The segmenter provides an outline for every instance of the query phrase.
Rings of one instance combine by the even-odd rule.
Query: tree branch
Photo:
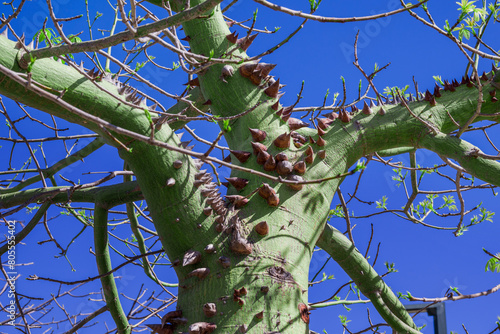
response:
[[[401,333],[419,333],[412,319],[399,300],[363,256],[345,236],[331,225],[327,224],[316,245],[326,251],[342,268],[356,284],[359,289],[366,297],[370,299],[377,310],[384,319],[394,329]]]
[[[113,270],[113,269],[109,255],[107,223],[108,217],[108,210],[99,203],[96,203],[94,213],[94,241],[96,256],[96,260],[99,274],[103,275]],[[110,274],[100,278],[102,286],[102,290],[107,305],[117,327],[118,333],[123,334],[129,334],[132,332],[126,316],[122,308],[119,298],[119,294],[116,285],[114,275]]]

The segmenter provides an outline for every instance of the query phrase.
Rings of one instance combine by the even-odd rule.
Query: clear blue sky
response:
[[[376,77],[375,83],[380,91],[387,86],[409,87],[413,93],[412,76],[417,81],[421,90],[433,88],[435,74],[445,79],[458,79],[465,73],[466,59],[451,41],[404,13],[375,21],[340,24],[311,22],[290,42],[263,60],[278,65],[272,72],[287,86],[282,101],[285,105],[293,103],[304,79],[305,86],[300,106],[321,105],[327,89],[331,91],[327,104],[332,102],[333,93],[342,91],[341,75],[346,81],[348,102],[357,97],[357,86],[362,75],[353,65],[352,47],[356,33],[360,30],[359,51],[360,64],[370,73],[376,62],[380,67],[390,62],[390,66]],[[374,226],[374,240],[369,254],[373,260],[379,241],[380,249],[375,269],[382,275],[386,271],[384,262],[394,263],[397,271],[385,279],[395,292],[409,292],[416,297],[442,297],[450,286],[457,287],[462,294],[469,294],[484,291],[498,284],[500,276],[484,270],[488,256],[482,251],[483,247],[493,253],[499,252],[498,241],[500,230],[497,217],[472,228],[458,239],[450,231],[434,230],[402,220],[388,213],[371,218],[353,220],[356,246],[364,253],[370,236],[370,223]],[[35,297],[50,298],[49,291],[58,287],[54,284],[35,283],[24,280],[30,274],[67,280],[77,280],[96,275],[94,258],[87,250],[93,246],[91,230],[87,228],[70,248],[67,256],[76,270],[72,272],[65,258],[53,258],[58,250],[49,242],[38,246],[37,241],[48,239],[44,229],[40,224],[18,249],[18,262],[35,263],[19,269],[18,292]],[[470,333],[487,333],[493,330],[500,313],[500,295],[496,294],[471,300],[446,303],[448,330],[463,333],[462,322]],[[280,41],[301,23],[302,19],[274,12],[251,1],[240,1],[226,14],[236,20],[245,20],[259,7],[257,28],[282,28],[274,35],[260,34],[248,52],[252,56],[267,49]],[[372,162],[368,166],[357,194],[363,201],[376,201],[386,195],[390,208],[398,209],[404,204],[404,190],[391,179],[394,174],[391,169]],[[312,311],[310,328],[317,332],[338,333],[342,330],[338,315],[344,315],[351,321],[348,327],[352,332],[367,328],[367,305],[355,305],[349,311],[341,306]],[[369,15],[399,8],[399,0],[375,1],[360,0],[355,2],[341,1],[323,1],[317,15],[344,17]],[[91,168],[98,171],[121,170],[123,166],[114,149],[104,147],[81,163],[62,173],[65,177],[83,182],[96,180],[99,176],[81,174]],[[24,31],[29,39],[40,29],[47,14],[45,1],[28,1],[20,17],[12,23],[17,33]],[[338,266],[330,262],[322,272],[336,277],[310,289],[310,302],[319,301],[334,293],[347,279]],[[186,80],[181,71],[162,73],[149,64],[142,71],[142,75],[171,92],[180,93]],[[135,296],[142,282],[156,290],[137,267],[128,266],[117,273],[123,277],[117,284],[130,296]],[[58,242],[65,246],[83,226],[74,219],[61,215],[57,221],[50,221],[51,229]],[[429,8],[439,26],[447,19],[453,22],[458,14],[456,1],[430,0]],[[467,210],[481,203],[487,210],[494,211],[500,207],[491,190],[464,193]],[[72,16],[84,12],[84,1],[53,0],[57,17]],[[90,1],[90,17],[94,18],[96,11],[106,14],[96,22],[96,27],[106,29],[111,26],[109,6],[104,2]],[[82,298],[78,300],[66,299],[68,312],[94,312],[97,304]],[[428,190],[453,189],[455,184],[441,178],[425,178],[421,188]],[[349,205],[350,213],[359,216],[380,210],[373,205],[360,205],[354,199]],[[54,134],[24,120],[22,127],[31,138]],[[43,146],[49,165],[61,158],[60,146],[48,143]],[[85,20],[76,22],[65,24],[65,31],[75,33],[83,31],[82,40],[89,39]],[[418,164],[429,166],[443,162],[432,153],[418,151]],[[2,141],[0,151],[0,168],[7,169],[11,145]],[[170,66],[175,57],[159,49],[151,52],[162,65]],[[12,167],[19,170],[28,156],[24,147],[14,153]],[[311,263],[311,275],[315,274],[328,256],[319,251]],[[345,197],[352,193],[358,175],[347,178],[341,187]],[[308,11],[308,0],[278,2],[294,9]],[[215,128],[193,124],[200,134],[210,139],[216,136]],[[428,222],[440,226],[454,226],[457,222],[457,217],[444,220],[431,217]],[[496,22],[483,39],[494,43],[500,28]],[[99,316],[100,328],[80,332],[91,333],[104,332],[103,321],[111,322],[109,317]],[[417,325],[429,324],[423,333],[433,333],[429,318],[417,317]],[[130,238],[131,233],[126,225],[116,228],[117,235]],[[345,221],[335,217],[330,222],[341,231],[345,231]],[[465,135],[466,139],[478,145],[486,145],[480,136]],[[488,133],[493,141],[499,142],[499,131],[493,127]],[[481,59],[479,69],[489,71],[492,62]],[[160,273],[165,281],[174,280],[171,273],[161,268]],[[7,107],[19,116],[21,112],[14,103],[7,102]],[[50,122],[50,118],[34,110],[30,110],[34,116]],[[29,221],[30,216],[20,212],[12,218]],[[112,244],[122,251],[132,253],[114,239]],[[370,306],[372,322],[382,322]],[[8,136],[8,127],[1,125],[0,136]],[[113,254],[113,264],[124,262],[122,257]],[[49,210],[49,217],[56,217],[62,209]],[[85,129],[74,127],[71,133],[89,133]],[[408,155],[394,158],[408,164]],[[489,146],[479,146],[488,153],[493,153]],[[454,177],[455,171],[444,169],[446,173]],[[64,128],[66,123],[57,120],[59,127]],[[195,149],[203,151],[204,145],[198,144]],[[154,93],[148,88],[138,86],[150,94]],[[86,141],[81,141],[76,148],[82,148]],[[95,29],[94,38],[102,35]],[[118,24],[117,31],[123,30],[123,25]],[[332,208],[339,203],[335,197]],[[58,178],[59,185],[67,184]],[[167,106],[171,102],[162,99]],[[3,304],[6,296],[0,296]],[[437,204],[443,203],[438,197]]]

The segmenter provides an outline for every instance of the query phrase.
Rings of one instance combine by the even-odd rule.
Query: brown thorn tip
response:
[[[193,79],[184,84],[185,85],[187,86],[188,85],[191,87],[200,86],[199,79],[198,77],[197,77]]]
[[[344,108],[339,111],[339,116],[340,120],[344,123],[349,123],[351,119],[351,117]]]
[[[251,155],[251,153],[249,152],[242,151],[230,150],[231,153],[242,163],[246,162]]]
[[[238,33],[237,35],[236,31],[232,31],[234,32],[228,35],[226,35],[226,37],[231,43],[235,44],[237,42],[238,38]]]
[[[276,147],[281,148],[287,148],[289,147],[291,134],[285,132],[276,138],[273,143]]]
[[[289,118],[288,120],[288,124],[290,128],[290,130],[297,130],[303,127],[308,127],[309,125],[310,124],[306,123],[299,119],[295,118]]]
[[[249,130],[252,136],[253,141],[256,142],[260,142],[265,140],[267,136],[267,133],[264,131],[259,129],[255,129],[249,128]]]
[[[225,178],[229,183],[239,191],[243,189],[249,182],[249,180],[243,178],[235,177],[231,177],[229,178]]]
[[[251,142],[252,148],[253,148],[253,152],[256,156],[257,155],[262,151],[267,151],[267,147],[263,144],[258,142]]]
[[[256,34],[245,37],[237,40],[237,44],[239,45],[242,50],[246,51],[252,43],[257,36],[257,34]]]
[[[280,79],[278,78],[274,83],[265,89],[264,93],[270,97],[275,98],[277,97],[280,85],[279,84]]]
[[[372,114],[372,112],[373,112],[371,108],[366,102],[366,101],[365,99],[364,104],[362,111],[363,114],[368,115]],[[373,101],[371,101],[371,104],[373,104]]]
[[[431,96],[430,101],[429,101],[431,106],[435,106],[436,104],[436,100],[434,96]]]
[[[269,226],[267,222],[265,221],[261,221],[263,222],[258,223],[254,228],[257,233],[262,236],[264,236],[268,234],[269,232]]]
[[[310,146],[306,149],[305,153],[306,155],[304,161],[309,164],[313,163],[314,157],[313,150],[311,146]]]
[[[188,250],[184,255],[183,260],[183,266],[185,266],[198,263],[201,259],[201,253],[197,251],[192,250]]]

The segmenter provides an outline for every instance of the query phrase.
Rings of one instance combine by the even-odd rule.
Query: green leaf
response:
[[[151,126],[152,123],[153,124],[152,118],[150,113],[148,109],[146,108],[143,109],[148,120]]]
[[[493,257],[487,261],[485,269],[486,273],[488,271],[500,273],[500,261],[496,258]],[[500,253],[495,254],[500,257]]]
[[[380,201],[376,201],[376,208],[378,208],[382,209],[387,210],[387,197],[384,195]]]
[[[229,120],[223,120],[223,130],[226,132],[230,132],[232,130],[230,126],[229,125]]]
[[[433,79],[438,83],[443,86],[444,86],[444,81],[443,83],[441,76],[439,75],[435,75],[437,76],[433,76]]]

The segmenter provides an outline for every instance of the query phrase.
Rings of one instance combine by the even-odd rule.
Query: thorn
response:
[[[238,195],[228,195],[224,196],[228,201],[234,204],[236,208],[239,208],[247,204],[249,200],[246,197]]]
[[[269,157],[266,161],[263,166],[264,170],[269,171],[274,171],[276,167],[276,162],[273,156],[271,155],[269,155]]]
[[[178,146],[184,148],[185,148],[190,144],[192,140],[187,140],[189,141],[185,141],[181,142]]]
[[[304,159],[307,164],[309,164],[313,163],[314,157],[314,155],[313,150],[311,146],[310,146],[306,149],[305,154],[306,154],[305,159]]]
[[[347,113],[345,109],[341,109],[339,112],[339,116],[340,120],[344,123],[349,123],[351,119],[351,116]]]
[[[29,50],[33,50],[34,46],[34,40],[31,40],[31,41],[27,47]]]
[[[279,99],[278,101],[274,103],[271,107],[274,111],[277,111],[279,107]]]
[[[273,142],[274,145],[279,148],[288,148],[290,143],[290,133],[286,133],[286,132],[276,138]]]
[[[333,119],[327,118],[318,118],[317,120],[317,124],[321,129],[326,130],[328,126],[332,124],[333,123]]]
[[[279,83],[280,79],[278,78],[275,83],[274,83],[267,88],[265,89],[264,93],[270,97],[275,98],[277,97],[279,89]]]
[[[270,73],[272,69],[273,69],[278,65],[274,64],[264,63],[259,63],[256,68],[255,70],[260,72],[260,76],[263,78],[267,77]]]
[[[5,31],[2,31],[0,35],[5,38],[8,39],[8,29],[7,27],[3,30]]]
[[[474,85],[472,81],[472,78],[468,78],[468,80],[466,84],[467,87],[470,88],[474,87]]]
[[[187,36],[181,39],[181,40],[189,42],[191,39],[191,37],[189,36]]]
[[[118,93],[121,95],[123,95],[125,91],[127,88],[127,86],[122,86],[118,89]]]
[[[207,101],[202,104],[203,105],[211,105],[212,103],[212,102],[209,98]]]
[[[268,159],[272,156],[266,151],[260,151],[259,153],[258,151],[256,162],[261,165],[264,165]]]
[[[255,129],[249,128],[249,130],[251,133],[252,138],[254,142],[260,142],[265,140],[267,136],[267,133],[264,131],[259,129]]]
[[[230,178],[225,178],[229,183],[239,191],[240,191],[245,187],[246,187],[249,182],[249,180],[247,179],[236,177],[232,177]]]
[[[429,101],[431,106],[435,106],[436,104],[436,100],[434,96],[431,96],[430,100]]]
[[[203,161],[199,159],[195,159],[194,162],[195,167],[199,170],[203,165],[204,163]]]
[[[267,147],[265,145],[258,142],[251,142],[251,143],[253,150],[254,155],[258,155],[259,153],[263,151],[267,151]]]
[[[321,147],[325,145],[326,143],[326,142],[322,137],[318,137],[318,140],[316,142],[317,145]]]
[[[257,34],[253,34],[248,37],[245,37],[237,40],[237,43],[242,50],[246,51],[252,43],[257,36]]]
[[[290,119],[291,115],[291,112],[285,113],[284,111],[281,117],[281,119],[285,122],[286,122]]]
[[[440,90],[440,88],[436,83],[434,89],[434,93],[433,95],[437,98],[441,97]]]
[[[94,72],[94,68],[90,69],[88,72],[87,70],[87,75],[92,78],[94,78],[95,74]]]
[[[169,178],[166,183],[167,186],[170,187],[174,186],[176,182],[175,179],[171,178]]]
[[[235,44],[237,42],[238,38],[238,35],[235,30],[232,34],[226,35],[226,39],[227,39],[233,44]]]
[[[287,122],[290,128],[290,130],[297,130],[304,127],[308,127],[309,125],[310,124],[306,123],[299,119],[295,118],[289,118]]]
[[[372,114],[373,112],[371,108],[366,102],[366,101],[365,99],[364,104],[362,111],[363,114],[368,115]],[[373,101],[371,101],[371,104],[373,104]]]
[[[429,102],[431,100],[432,94],[428,91],[430,90],[426,90],[424,100]]]
[[[102,80],[112,83],[114,83],[113,80],[113,79],[110,73],[105,72],[103,76]]]
[[[240,74],[245,77],[250,78],[252,75],[257,66],[257,63],[246,63],[239,67]]]
[[[296,173],[300,174],[304,174],[306,171],[306,165],[304,161],[299,161],[294,164],[293,169]]]
[[[201,259],[201,253],[197,251],[189,250],[184,254],[183,261],[183,266],[185,266],[198,263]]]
[[[191,88],[192,87],[200,86],[199,79],[198,77],[197,77],[193,79],[184,84],[185,85],[187,86],[188,84]]]
[[[207,174],[207,170],[201,170],[197,173],[196,173],[194,177],[195,177],[195,180],[200,180],[203,176]]]
[[[480,79],[484,81],[485,81],[489,80],[485,72],[484,71]]]
[[[233,150],[230,150],[231,153],[242,163],[246,162],[251,155],[251,153],[249,152]]]

